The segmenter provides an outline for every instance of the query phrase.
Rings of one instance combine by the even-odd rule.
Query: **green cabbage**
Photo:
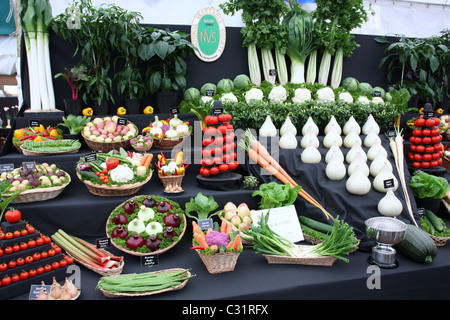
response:
[[[368,83],[364,82],[361,82],[358,87],[358,89],[364,96],[371,97],[373,96],[373,90],[372,86]]]
[[[199,90],[196,88],[192,87],[185,90],[184,95],[184,100],[190,102],[197,103],[199,100],[201,95]]]
[[[376,92],[380,92],[381,95],[380,96],[384,101],[385,97],[385,90],[382,88],[377,86],[373,88],[374,95],[375,93]]]
[[[237,90],[246,90],[250,87],[251,83],[251,81],[249,77],[245,74],[241,74],[236,76],[233,82],[234,84],[234,88]]]
[[[342,81],[341,86],[347,90],[349,92],[354,92],[358,90],[359,82],[356,78],[351,77],[347,77]]]
[[[217,87],[217,91],[220,93],[225,93],[232,92],[234,88],[234,84],[232,80],[227,78],[224,78],[219,81],[216,87]]]
[[[201,87],[200,91],[202,96],[212,96],[216,94],[217,90],[217,88],[215,84],[211,83],[206,83]]]

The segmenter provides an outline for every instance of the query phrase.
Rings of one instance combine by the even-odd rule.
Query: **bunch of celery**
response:
[[[19,15],[25,43],[26,53],[28,64],[30,95],[30,108],[33,110],[47,109],[56,109],[53,85],[53,79],[51,70],[49,46],[49,27],[52,20],[52,12],[49,0],[21,0]]]

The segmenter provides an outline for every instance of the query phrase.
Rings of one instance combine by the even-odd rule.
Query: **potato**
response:
[[[21,184],[21,182],[17,180],[14,181],[10,184],[14,187],[16,187]]]
[[[18,185],[17,188],[18,191],[23,190],[25,190],[27,187],[27,185],[25,185],[21,183],[21,184]]]

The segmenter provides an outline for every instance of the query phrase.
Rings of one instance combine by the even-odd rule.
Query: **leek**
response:
[[[323,85],[327,85],[329,76],[329,73],[331,65],[332,55],[330,51],[327,50],[323,53],[319,69],[318,78],[318,83]]]
[[[35,0],[36,22],[36,34],[37,56],[37,60],[36,62],[38,70],[38,75],[41,100],[43,110],[50,109],[50,103],[47,86],[47,80],[45,74],[46,70],[45,61],[44,33],[45,31],[43,19],[43,13],[45,9],[45,0]]]
[[[277,70],[278,82],[282,85],[287,84],[289,80],[288,78],[288,74],[285,56],[285,50],[282,49],[277,47],[276,49],[275,47],[275,61]]]
[[[343,60],[344,54],[342,49],[338,49],[335,54],[330,84],[333,88],[338,88],[340,85],[342,78],[343,64]]]
[[[256,44],[252,43],[254,44],[249,44],[247,49],[248,57],[249,72],[249,76],[253,84],[257,85],[258,87],[261,83],[261,72],[260,68],[258,55],[256,47]]]
[[[274,84],[275,84],[276,79],[276,75],[272,72],[275,70],[275,65],[271,49],[269,48],[261,48],[261,54],[263,71],[264,79],[268,82]]]
[[[317,70],[317,49],[316,49],[312,51],[308,58],[308,62],[306,76],[306,82],[311,84],[315,83],[317,75],[316,68]]]
[[[287,39],[288,43],[286,48],[286,52],[291,61],[291,83],[305,83],[305,63],[306,59],[313,50],[313,37],[314,23],[311,15],[297,4],[295,0],[289,0],[290,10],[285,16],[282,22],[288,29]]]

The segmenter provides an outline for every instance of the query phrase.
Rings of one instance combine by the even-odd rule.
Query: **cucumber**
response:
[[[432,225],[436,231],[440,232],[444,231],[444,227],[439,219],[433,212],[429,210],[425,210],[425,216],[429,219],[432,224]]]
[[[299,219],[302,225],[305,225],[310,228],[325,234],[331,234],[332,230],[333,230],[333,226],[328,224],[317,221],[311,218],[310,218],[303,216],[299,216]]]
[[[77,172],[81,173],[80,174],[80,175],[82,178],[83,179],[89,180],[94,179],[98,179],[98,176],[94,173],[90,171],[81,170]]]
[[[435,243],[427,233],[420,228],[414,225],[408,224],[406,232],[403,240],[398,244],[395,247],[398,251],[406,256],[412,260],[416,262],[429,263],[436,257],[437,253],[437,247]]]
[[[432,223],[427,216],[424,216],[423,218],[426,223],[430,229],[429,232],[430,234],[435,235],[436,230],[435,229]]]
[[[328,235],[317,230],[315,230],[311,228],[304,224],[303,223],[301,227],[303,232],[303,233],[316,239],[325,239],[330,235]]]

